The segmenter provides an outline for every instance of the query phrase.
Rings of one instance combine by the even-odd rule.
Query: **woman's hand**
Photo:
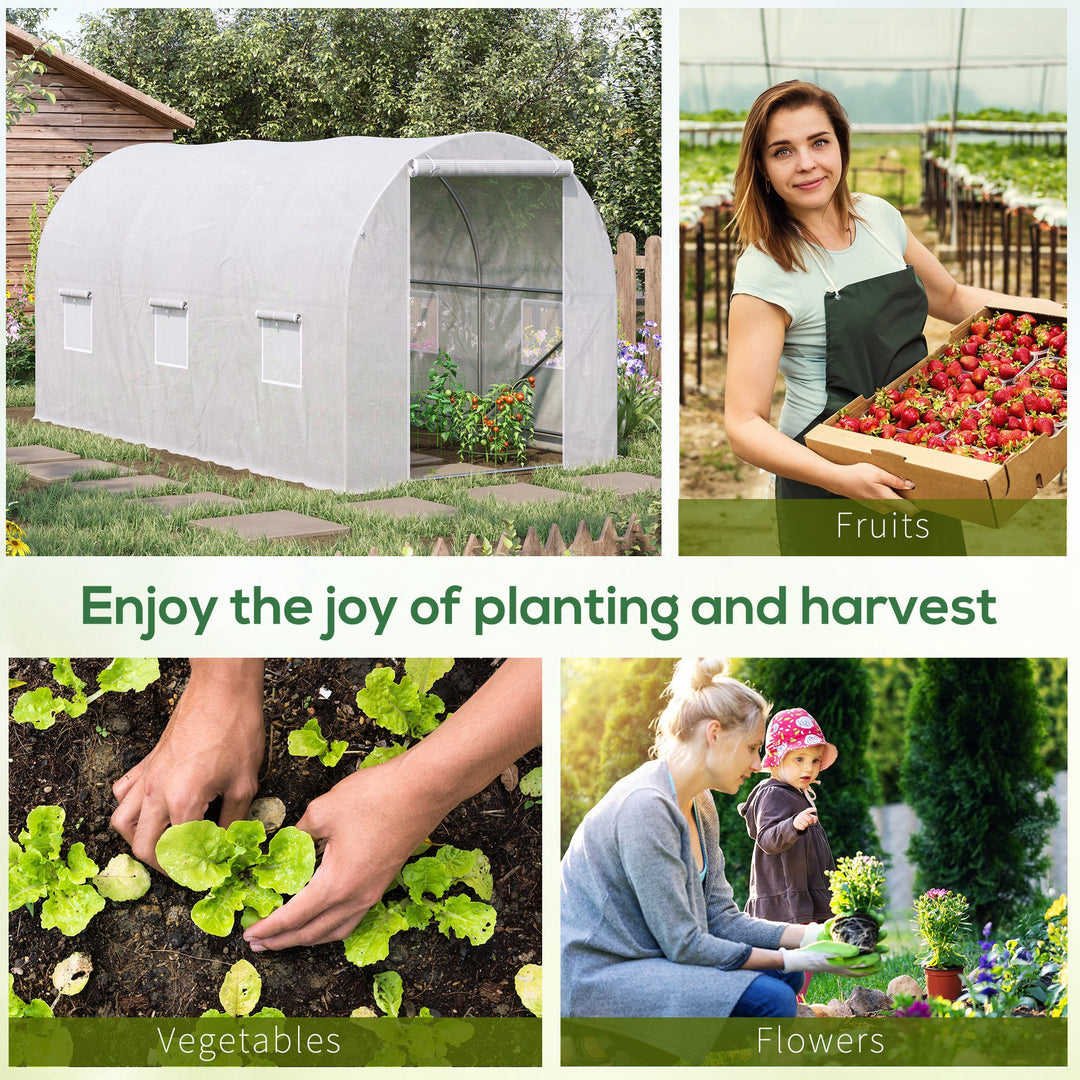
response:
[[[911,490],[915,486],[913,482],[883,469],[868,462],[859,462],[854,464],[837,466],[835,472],[825,486],[835,494],[862,501],[873,500],[899,499],[905,497],[898,492]]]

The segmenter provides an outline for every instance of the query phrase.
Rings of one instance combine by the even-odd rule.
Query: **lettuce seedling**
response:
[[[519,969],[515,976],[515,989],[523,1005],[536,1017],[542,1017],[542,966],[535,964],[526,964]]]
[[[311,717],[302,728],[290,732],[288,736],[288,751],[291,756],[317,757],[325,767],[333,767],[338,763],[349,745],[347,741],[342,740],[329,743],[323,735],[317,717]]]
[[[406,659],[405,671],[400,682],[395,681],[394,669],[387,667],[376,668],[365,678],[365,688],[359,691],[356,698],[358,707],[371,719],[394,734],[419,738],[436,729],[445,710],[444,702],[436,695],[428,692],[432,685],[454,665],[451,658]]]
[[[493,884],[489,859],[477,848],[469,852],[445,844],[434,856],[425,856],[405,865],[387,892],[400,885],[408,891],[408,897],[378,901],[345,941],[346,958],[361,967],[383,960],[389,955],[389,941],[396,933],[409,929],[423,929],[434,919],[440,932],[449,937],[467,938],[474,945],[484,944],[493,935],[497,911],[486,901],[491,899]],[[480,900],[474,900],[462,893],[446,897],[447,891],[457,883],[470,888]]]
[[[33,1018],[48,1018],[54,1016],[53,1009],[42,999],[34,998],[29,1003],[20,998],[14,991],[14,974],[9,973],[9,1018],[16,1018],[28,1017]]]
[[[224,979],[219,992],[219,999],[223,1010],[209,1009],[202,1013],[201,1017],[275,1017],[284,1018],[284,1013],[277,1009],[265,1007],[256,1012],[252,1012],[261,994],[261,978],[252,964],[245,959],[241,959],[231,967]]]
[[[403,997],[403,983],[400,974],[392,969],[375,975],[373,981],[373,993],[376,1005],[387,1015],[393,1017],[398,1017]]]
[[[57,696],[46,686],[21,694],[12,713],[12,719],[18,723],[30,723],[41,731],[54,725],[58,713],[63,712],[73,718],[83,715],[91,703],[107,692],[141,691],[158,678],[160,673],[157,658],[116,658],[97,676],[98,690],[87,697],[84,683],[75,675],[69,658],[50,658],[53,665],[53,676],[59,685],[70,689],[74,696],[70,699]]]
[[[173,881],[196,891],[209,890],[207,895],[193,905],[192,919],[203,931],[216,936],[226,937],[233,931],[235,912],[242,911],[241,923],[245,928],[283,904],[282,894],[295,894],[306,884],[313,874],[315,865],[315,848],[312,836],[291,826],[283,828],[272,837],[265,853],[260,848],[266,838],[263,824],[258,821],[235,821],[226,830],[207,820],[197,820],[170,827],[162,835],[154,849],[158,863]]]
[[[60,806],[42,805],[31,810],[27,818],[27,828],[20,832],[18,842],[9,838],[9,911],[44,898],[41,908],[41,926],[45,929],[56,927],[66,936],[78,935],[105,905],[105,899],[90,882],[100,868],[87,856],[82,842],[71,844],[66,859],[61,858],[65,812]]]

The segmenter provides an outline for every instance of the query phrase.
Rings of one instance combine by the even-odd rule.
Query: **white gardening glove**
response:
[[[844,965],[833,952],[802,949],[796,950],[780,948],[784,972],[802,971],[819,972],[829,972],[840,977],[859,978],[879,972],[881,968],[881,958],[878,952],[852,958],[853,966]]]
[[[779,951],[783,960],[783,971],[788,972],[803,971],[840,973],[835,965],[830,963],[827,955],[821,953],[805,952],[780,947]]]
[[[817,941],[822,935],[824,924],[820,924],[812,922],[807,926],[799,947],[802,948]]]

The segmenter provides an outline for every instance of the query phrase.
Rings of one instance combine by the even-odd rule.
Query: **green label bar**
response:
[[[562,1065],[647,1066],[681,1065],[748,1066],[952,1066],[961,1067],[1016,1066],[1064,1067],[1067,1063],[1067,1019],[1023,1018],[938,1019],[922,1018],[783,1019],[562,1019]]]
[[[879,504],[874,510],[860,503],[842,499],[745,500],[741,499],[681,499],[679,503],[679,554],[683,556],[731,556],[790,555],[861,556],[1013,555],[1064,556],[1066,552],[1066,500],[1060,497],[1025,501],[941,500],[898,506]]]
[[[189,1018],[172,1019],[104,1018],[9,1019],[9,1066],[133,1067],[138,1066],[236,1067],[261,1066],[539,1066],[541,1062],[541,1022],[532,1018],[379,1018],[375,1019]]]

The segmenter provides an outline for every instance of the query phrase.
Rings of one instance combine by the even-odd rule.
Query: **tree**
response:
[[[879,658],[862,660],[871,677],[874,705],[874,718],[867,751],[868,758],[877,775],[881,788],[881,800],[886,803],[901,801],[900,774],[905,748],[906,717],[912,684],[918,671],[918,660],[906,658]]]
[[[1051,827],[1057,818],[1057,806],[1045,794],[1053,778],[1039,756],[1046,733],[1045,716],[1027,659],[924,659],[913,689],[908,716],[908,746],[902,773],[903,791],[921,824],[907,851],[917,867],[915,889],[943,888],[961,891],[973,905],[976,925],[1006,920],[1040,895],[1039,879],[1049,865],[1043,850]]]
[[[562,669],[562,851],[585,813],[620,779],[646,761],[653,738],[651,723],[664,707],[663,691],[670,681],[675,662],[667,658],[565,660]]]
[[[621,231],[659,232],[660,15],[647,9],[623,14],[612,9],[432,8],[401,9],[117,9],[81,17],[80,55],[89,63],[194,118],[197,126],[176,139],[196,143],[237,139],[305,140],[351,135],[411,137],[491,130],[519,135],[574,163],[577,176],[595,199],[612,237]]]

